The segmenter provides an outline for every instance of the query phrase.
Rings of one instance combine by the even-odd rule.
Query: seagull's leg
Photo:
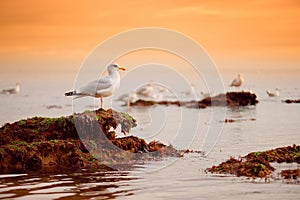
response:
[[[100,107],[102,110],[103,106],[103,100],[101,96],[100,98]]]
[[[128,99],[127,104],[127,112],[130,112],[130,99]]]

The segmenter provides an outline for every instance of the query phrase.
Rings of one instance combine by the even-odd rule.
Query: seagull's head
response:
[[[238,74],[238,77],[241,78],[242,78],[242,74]]]
[[[125,71],[126,69],[125,68],[120,66],[117,64],[110,64],[107,69],[108,69],[109,74],[111,74],[119,70],[121,70]]]

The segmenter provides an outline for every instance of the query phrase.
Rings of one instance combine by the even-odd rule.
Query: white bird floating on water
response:
[[[266,94],[267,93],[269,97],[277,97],[281,94],[279,94],[279,89],[277,88],[276,87],[275,91],[272,91],[266,90]]]
[[[120,82],[120,76],[118,72],[118,70],[125,70],[125,68],[121,67],[117,64],[111,64],[107,67],[108,75],[108,76],[90,82],[84,86],[80,88],[78,92],[77,91],[73,91],[65,93],[65,96],[76,96],[75,98],[85,97],[86,96],[90,96],[98,98],[100,98],[100,104],[102,109],[103,103],[103,97],[107,97],[112,95],[116,89],[118,89]]]
[[[145,97],[152,97],[153,95],[153,85],[152,83],[148,83],[148,84],[138,89],[136,92],[137,95]]]
[[[153,82],[150,82],[140,87],[135,90],[134,90],[127,94],[123,94],[119,96],[116,100],[119,101],[126,102],[127,104],[136,102],[138,100],[161,100],[166,94],[170,94],[170,93],[169,89],[166,88],[159,85],[153,84]]]
[[[139,98],[136,91],[135,90],[131,93],[130,94],[127,101],[128,101],[128,104],[136,102],[138,99],[139,101]]]
[[[242,76],[242,74],[238,74],[237,78],[235,78],[229,86],[231,87],[234,86],[235,87],[239,87],[243,84],[244,80]]]
[[[1,94],[5,94],[9,95],[10,94],[18,94],[20,91],[21,87],[20,83],[16,83],[16,87],[15,88],[7,89],[3,89],[1,92]]]

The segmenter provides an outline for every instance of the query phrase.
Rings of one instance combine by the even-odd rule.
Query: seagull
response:
[[[135,90],[129,95],[128,99],[128,103],[132,103],[136,102],[139,98],[136,91]]]
[[[21,87],[20,83],[16,83],[16,87],[15,88],[7,89],[3,89],[1,92],[1,94],[8,94],[6,95],[11,94],[18,94],[20,91],[20,87]]]
[[[277,97],[281,94],[279,94],[279,90],[277,87],[274,92],[273,90],[272,92],[268,90],[266,90],[266,94],[267,93],[269,97]]]
[[[65,96],[75,96],[75,98],[78,98],[87,96],[91,96],[96,98],[100,98],[100,104],[102,109],[103,103],[103,97],[107,97],[112,95],[116,89],[118,89],[120,82],[120,76],[118,72],[118,70],[126,70],[125,68],[121,67],[117,64],[111,64],[107,67],[108,75],[108,76],[90,82],[84,86],[79,89],[79,91],[75,91],[67,92],[66,91]]]
[[[237,78],[235,78],[229,86],[231,87],[234,86],[235,87],[239,87],[243,84],[244,80],[242,76],[242,74],[238,74]]]
[[[153,93],[152,95],[153,91],[153,85],[152,83],[148,83],[148,84],[142,87],[136,91],[136,94],[140,96],[147,97],[152,97]]]
[[[160,86],[157,86],[158,91],[161,93],[169,93],[170,92],[168,88]]]

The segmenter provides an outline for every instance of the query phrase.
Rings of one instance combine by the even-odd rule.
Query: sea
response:
[[[109,172],[83,170],[74,172],[50,174],[0,174],[0,199],[243,199],[299,199],[300,193],[299,181],[283,180],[278,174],[281,169],[296,169],[300,166],[294,163],[284,164],[272,164],[277,169],[271,178],[266,179],[256,178],[236,177],[232,175],[206,173],[205,169],[213,165],[217,165],[231,157],[243,156],[254,151],[262,151],[295,144],[300,145],[300,104],[287,104],[282,101],[289,99],[300,99],[300,82],[299,71],[269,70],[243,70],[244,83],[241,88],[233,88],[227,87],[239,72],[235,71],[221,71],[216,79],[223,83],[224,91],[251,91],[256,94],[259,103],[254,106],[228,108],[220,107],[209,107],[204,109],[157,105],[149,107],[128,107],[124,101],[119,101],[118,97],[124,94],[130,95],[134,89],[141,87],[150,82],[156,86],[167,88],[168,95],[157,96],[156,100],[168,99],[193,100],[198,100],[202,98],[201,91],[217,94],[223,91],[214,90],[207,85],[208,81],[204,77],[198,82],[190,82],[188,77],[183,77],[186,84],[182,84],[172,75],[151,70],[142,77],[137,75],[128,76],[122,74],[121,85],[118,91],[111,97],[104,99],[104,109],[110,108],[122,112],[127,112],[137,120],[138,126],[132,129],[130,135],[135,135],[148,141],[157,140],[181,150],[187,149],[202,152],[186,154],[179,158],[167,158],[145,162],[131,167]],[[27,73],[20,73],[5,72],[1,74],[0,90],[13,87],[17,82],[21,84],[21,92],[17,94],[0,94],[0,124],[12,123],[18,120],[36,116],[55,117],[71,115],[75,112],[98,109],[100,104],[99,99],[88,97],[80,99],[74,99],[64,96],[65,92],[72,90],[86,80],[80,80],[80,74],[76,70],[69,71]],[[280,93],[280,97],[268,97],[266,90],[274,91],[277,87]],[[233,123],[225,123],[224,119],[234,119]],[[159,82],[158,76],[170,82]],[[119,138],[123,133],[117,132]]]

